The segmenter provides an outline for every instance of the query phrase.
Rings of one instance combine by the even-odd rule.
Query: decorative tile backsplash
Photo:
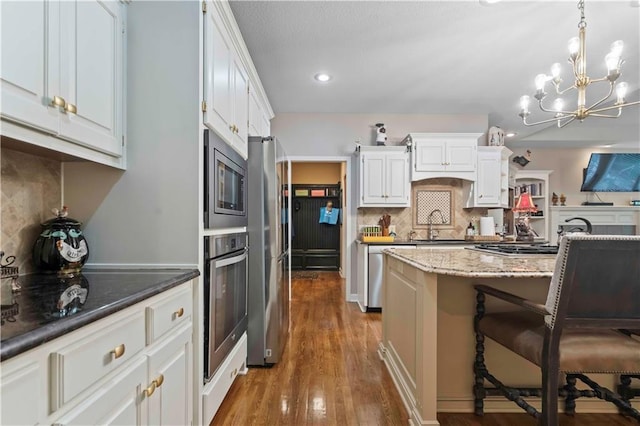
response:
[[[391,215],[391,226],[395,225],[398,238],[406,239],[412,229],[417,232],[416,239],[427,239],[427,224],[422,224],[424,218],[436,207],[446,213],[442,204],[450,202],[450,208],[452,224],[439,225],[439,214],[434,222],[434,229],[438,229],[440,238],[464,238],[466,229],[473,217],[479,217],[486,214],[486,209],[462,209],[464,204],[462,183],[461,179],[429,179],[412,183],[412,208],[359,208],[357,217],[358,229],[362,226],[378,224],[380,217],[385,213]],[[441,195],[444,192],[450,191],[451,197],[440,197],[421,199],[419,204],[416,198],[419,194],[424,194],[425,190],[428,194],[435,192]]]
[[[61,165],[60,161],[45,158],[7,149],[2,149],[0,154],[1,160],[1,181],[0,190],[2,199],[1,204],[1,229],[0,248],[4,251],[6,256],[13,255],[17,257],[14,266],[20,267],[20,274],[33,272],[33,264],[31,258],[32,248],[40,230],[40,223],[53,217],[52,208],[61,208]]]

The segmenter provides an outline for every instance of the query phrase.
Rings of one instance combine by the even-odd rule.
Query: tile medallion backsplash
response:
[[[6,256],[13,255],[17,257],[14,266],[20,267],[20,274],[33,272],[33,264],[31,258],[32,249],[40,229],[40,223],[53,217],[52,208],[61,208],[61,161],[54,160],[7,149],[1,149],[1,182],[0,186],[1,198],[1,229],[0,248],[4,251]]]
[[[429,179],[412,183],[411,208],[359,208],[357,217],[358,229],[362,226],[369,225],[376,225],[383,214],[389,214],[391,218],[391,226],[395,225],[397,237],[403,239],[407,239],[409,232],[413,229],[416,233],[415,239],[427,239],[427,226],[424,219],[433,209],[437,208],[445,213],[445,218],[452,220],[450,224],[442,225],[436,224],[440,219],[439,214],[434,221],[434,229],[438,229],[440,238],[464,238],[466,228],[473,217],[479,217],[486,214],[486,209],[464,209],[462,181],[458,179]],[[420,197],[419,203],[417,197]]]

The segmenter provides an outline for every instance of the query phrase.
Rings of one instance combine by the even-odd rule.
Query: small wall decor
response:
[[[532,154],[530,150],[527,150],[524,156],[518,156],[514,157],[512,161],[518,164],[523,167],[525,167],[531,160],[531,154]]]
[[[452,190],[416,190],[416,225],[428,225],[428,215],[436,209],[441,211],[444,219],[443,225],[452,225]]]

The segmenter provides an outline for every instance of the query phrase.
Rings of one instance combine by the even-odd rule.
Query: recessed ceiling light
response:
[[[314,76],[314,79],[320,82],[328,82],[332,78],[329,74],[323,73],[319,73]]]
[[[491,5],[499,2],[502,0],[479,0],[479,3],[482,5]]]
[[[510,138],[515,136],[518,134],[515,132],[510,132],[506,133],[505,137],[506,137]]]

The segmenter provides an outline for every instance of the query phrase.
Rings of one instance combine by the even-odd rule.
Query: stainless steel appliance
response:
[[[367,310],[370,311],[381,310],[382,306],[381,295],[384,269],[383,256],[383,251],[390,248],[397,248],[398,246],[369,245],[368,258],[368,270],[367,301]]]
[[[247,282],[248,256],[247,233],[236,233],[224,235],[205,237],[204,290],[204,369],[205,381],[209,381],[226,356],[233,348],[238,340],[247,329],[248,318],[247,313]]]
[[[204,156],[205,160],[204,169],[205,190],[204,197],[204,224],[205,228],[247,227],[247,205],[246,180],[247,162],[215,133],[209,130],[204,130]]]
[[[290,204],[290,163],[278,142],[273,138],[249,137],[248,150],[249,154],[248,169],[248,179],[251,184],[248,189],[248,210],[250,211],[248,227],[249,239],[249,318],[247,335],[248,339],[248,365],[261,366],[272,365],[280,360],[288,336],[289,322],[290,263],[289,254],[290,222],[288,208]]]

